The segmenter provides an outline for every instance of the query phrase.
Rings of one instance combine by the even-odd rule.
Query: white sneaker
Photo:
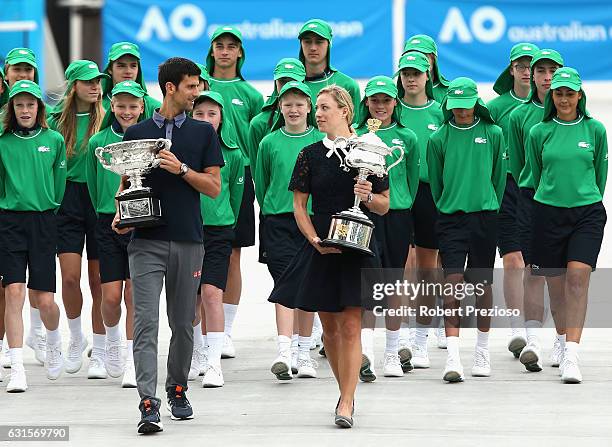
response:
[[[525,367],[528,371],[533,372],[540,372],[542,369],[541,354],[541,350],[538,343],[534,341],[530,341],[523,349],[520,354],[519,360]]]
[[[488,349],[484,349],[476,347],[474,355],[474,361],[471,373],[473,377],[488,377],[491,375],[490,354]]]
[[[461,363],[460,358],[456,358],[452,356],[448,355],[445,367],[443,374],[443,380],[451,383],[464,381],[464,372],[463,367]]]
[[[221,358],[224,359],[230,358],[234,358],[236,357],[236,353],[231,336],[225,333],[224,337],[224,341],[221,354]]]
[[[208,364],[204,377],[202,381],[202,386],[205,388],[211,388],[222,387],[224,384],[224,380],[222,372],[221,367],[216,365]]]
[[[7,368],[7,369],[11,367],[11,363],[10,358],[8,354],[8,350],[0,352],[0,366],[3,368]]]
[[[517,329],[512,329],[512,332],[507,344],[507,349],[513,354],[515,358],[519,358],[520,354],[523,349],[527,344],[527,341],[523,330]]]
[[[563,360],[564,355],[564,351],[559,340],[555,336],[555,340],[550,356],[550,363],[552,367],[559,367]]]
[[[401,366],[400,357],[398,354],[390,353],[385,353],[384,363],[383,370],[383,375],[386,377],[403,377],[404,373]]]
[[[104,356],[100,353],[97,352],[91,356],[87,375],[88,379],[107,379],[107,371],[105,367]]]
[[[275,375],[278,380],[284,381],[292,379],[291,368],[291,355],[290,351],[286,351],[280,353],[273,363],[270,369],[273,374]]]
[[[193,381],[199,376],[204,374],[206,359],[206,355],[203,348],[198,348],[194,347],[192,355],[190,370],[188,376],[188,381]]]
[[[310,350],[315,350],[317,347],[322,346],[322,330],[317,329],[313,328],[311,341],[311,345]]]
[[[297,366],[298,367],[297,376],[299,378],[316,378],[317,374],[316,369],[318,366],[317,362],[309,357],[307,358],[298,359]]]
[[[6,388],[6,392],[13,393],[24,392],[28,389],[27,384],[25,370],[22,364],[16,364],[12,365],[10,377],[9,381]]]
[[[296,350],[291,350],[291,370],[292,374],[297,374],[298,372],[298,356],[299,352],[298,349],[294,349]]]
[[[51,380],[57,380],[62,373],[64,369],[64,361],[61,349],[61,342],[57,342],[59,343],[53,344],[47,343],[46,350],[46,355],[45,366],[47,370],[47,378]]]
[[[114,378],[118,378],[123,374],[124,370],[124,362],[122,354],[122,345],[121,340],[111,340],[108,338],[106,338],[105,347],[105,353],[104,362],[106,370],[109,376]]]
[[[72,374],[77,373],[81,369],[82,365],[82,355],[86,350],[88,345],[88,341],[85,337],[81,337],[83,338],[77,340],[70,338],[67,355],[65,361],[65,369],[67,373]]]
[[[372,382],[376,380],[376,375],[374,367],[374,356],[373,352],[362,352],[362,361],[359,373],[359,377],[362,382]]]
[[[28,335],[25,341],[26,345],[34,351],[35,355],[35,359],[42,365],[44,365],[46,354],[46,337],[42,334],[32,333]]]
[[[571,359],[566,357],[563,361],[562,366],[561,379],[564,383],[569,384],[578,384],[582,382],[582,375],[578,365],[578,358]]]
[[[136,388],[137,386],[135,368],[134,362],[132,357],[128,357],[125,363],[124,372],[122,380],[122,385],[121,383],[122,388]]]
[[[430,367],[430,361],[428,355],[427,345],[422,346],[415,344],[412,351],[413,355],[411,361],[414,368],[425,369]]]
[[[437,339],[437,347],[440,349],[447,349],[447,341],[445,333],[445,328],[443,327],[441,328],[436,328],[435,331]]]

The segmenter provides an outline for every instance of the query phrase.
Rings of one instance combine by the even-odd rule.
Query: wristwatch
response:
[[[180,170],[178,175],[182,177],[183,176],[188,172],[189,168],[189,167],[186,163],[182,163],[180,167]]]
[[[366,204],[367,203],[371,203],[373,200],[373,195],[371,192],[368,195]]]

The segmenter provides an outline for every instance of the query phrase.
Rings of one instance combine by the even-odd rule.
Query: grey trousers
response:
[[[200,280],[204,249],[202,243],[133,239],[128,246],[129,266],[132,283],[134,310],[134,335],[133,348],[137,386],[141,398],[156,397],[159,314],[159,306],[161,290],[165,278],[167,314],[172,334],[170,342],[167,365],[166,390],[179,385],[186,389],[193,348],[193,330],[192,323],[195,317],[195,302]]]

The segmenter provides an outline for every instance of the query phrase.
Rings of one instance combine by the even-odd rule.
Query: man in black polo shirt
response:
[[[134,310],[134,356],[137,386],[140,397],[141,422],[137,425],[139,434],[162,431],[159,409],[161,401],[156,397],[157,369],[157,347],[160,294],[165,277],[167,312],[172,335],[169,349],[166,380],[167,406],[173,419],[192,419],[193,411],[185,394],[193,347],[193,335],[192,322],[195,316],[195,299],[200,280],[203,255],[203,224],[200,211],[200,193],[214,198],[220,193],[220,168],[224,163],[216,133],[209,123],[194,120],[185,114],[192,109],[194,100],[200,94],[198,89],[200,70],[195,63],[183,58],[171,58],[160,65],[158,79],[164,98],[161,108],[155,111],[153,117],[126,129],[123,141],[156,138],[166,138],[172,141],[171,150],[160,150],[161,165],[149,174],[143,184],[151,188],[160,201],[165,226],[135,229],[128,250],[130,271],[132,279]],[[117,215],[113,224],[115,231],[122,233],[126,230],[116,230]]]

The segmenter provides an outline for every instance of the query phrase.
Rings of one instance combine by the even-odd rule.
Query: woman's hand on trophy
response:
[[[340,254],[343,252],[342,251],[336,248],[330,247],[324,247],[320,245],[321,241],[321,239],[317,236],[310,238],[310,242],[319,253],[323,255],[328,254]]]
[[[177,159],[176,155],[168,150],[159,150],[160,163],[159,167],[171,173],[176,175],[180,174],[181,170],[181,166],[182,162]]]
[[[120,216],[119,211],[117,211],[112,222],[111,227],[116,233],[122,235],[127,233],[133,230],[134,229],[133,227],[129,227],[123,228],[120,229],[116,227],[117,224],[120,220]]]
[[[354,194],[360,198],[362,202],[367,202],[369,196],[372,192],[372,183],[366,180],[359,180],[356,178],[357,182],[355,183],[354,190]]]

